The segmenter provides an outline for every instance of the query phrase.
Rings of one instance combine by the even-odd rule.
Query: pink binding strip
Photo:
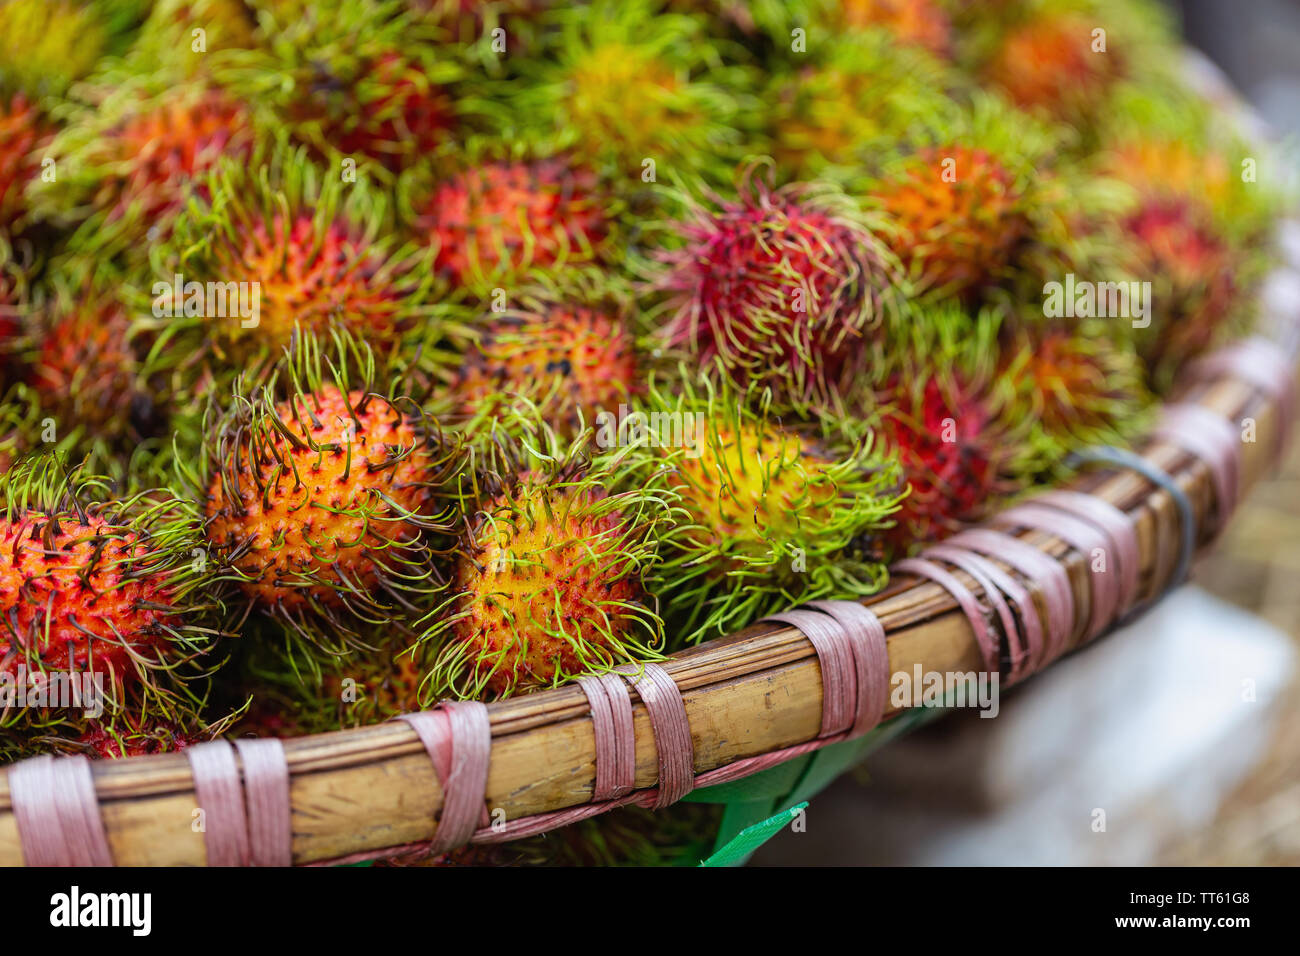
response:
[[[112,866],[113,862],[100,814],[89,760],[81,755],[56,759],[46,755],[15,764],[9,771],[10,798],[18,829],[25,863],[29,866]]]
[[[1210,469],[1215,489],[1218,524],[1220,531],[1227,522],[1238,503],[1241,460],[1240,434],[1226,419],[1201,406],[1183,403],[1166,406],[1154,432],[1155,437],[1168,442],[1201,459]]]
[[[1268,394],[1277,407],[1278,433],[1274,452],[1279,459],[1294,425],[1296,388],[1294,359],[1276,344],[1266,339],[1256,336],[1209,355],[1193,364],[1191,374],[1207,377],[1228,376],[1239,378]]]
[[[1133,522],[1125,512],[1106,501],[1080,492],[1068,490],[1050,490],[1037,495],[1028,502],[1043,505],[1072,515],[1093,525],[1107,537],[1109,542],[1107,553],[1112,555],[1117,586],[1117,613],[1122,618],[1131,610],[1137,598],[1140,581],[1140,564],[1137,534]]]
[[[621,679],[612,675],[582,677],[578,682],[590,704],[595,742],[595,780],[592,800],[599,802],[617,799],[632,791],[635,786],[635,744],[633,710],[626,683]]]
[[[1028,503],[1023,503],[999,514],[995,518],[1026,528],[1035,529],[1052,535],[1066,542],[1084,557],[1090,572],[1090,621],[1088,639],[1094,639],[1105,631],[1115,616],[1118,605],[1118,582],[1115,568],[1109,558],[1106,536],[1089,524],[1057,510]],[[1106,561],[1104,571],[1098,572],[1093,569],[1093,556],[1099,550]]]
[[[281,740],[276,739],[240,739],[233,742],[243,767],[251,866],[262,867],[292,866],[292,836],[289,770]]]
[[[231,745],[222,739],[188,747],[184,752],[190,764],[198,807],[203,811],[204,837],[208,866],[247,866],[250,858],[247,821],[239,771]]]
[[[864,733],[878,725],[883,718],[890,692],[890,674],[886,633],[883,625],[871,610],[855,601],[820,600],[808,602],[808,606],[830,616],[840,625],[848,642],[854,662],[853,677],[854,720],[850,729],[853,735]]]
[[[481,820],[488,820],[485,798],[491,751],[491,730],[487,707],[481,701],[441,702],[433,710],[401,715],[397,718],[410,724],[420,738],[431,760],[443,792],[443,808],[434,836],[429,845],[431,855],[445,853],[468,842]]]
[[[998,642],[977,599],[957,578],[936,564],[921,558],[910,558],[894,563],[893,570],[933,581],[949,593],[958,603],[971,625],[981,652],[984,670],[989,673],[999,673],[999,653]]]
[[[856,685],[857,665],[844,628],[831,616],[817,611],[797,609],[767,616],[763,621],[776,621],[792,625],[804,634],[813,645],[819,661],[823,686],[822,695],[822,716],[819,736],[829,736],[847,731],[856,721],[857,690]]]
[[[1048,621],[1047,652],[1039,666],[1057,658],[1066,650],[1074,624],[1074,603],[1072,587],[1066,570],[1047,554],[1010,535],[984,529],[973,529],[960,532],[949,539],[948,543],[970,548],[992,558],[1002,560],[1039,585],[1046,604]]]
[[[942,560],[964,571],[977,581],[1002,621],[1003,633],[1007,641],[1010,661],[1008,680],[1014,682],[1030,673],[1042,650],[1042,627],[1038,611],[1028,591],[1003,570],[978,554],[951,545],[939,544],[926,548],[922,557]],[[1022,641],[1020,628],[1006,598],[1014,604],[1024,622],[1024,638]]]
[[[615,670],[627,678],[647,708],[658,756],[659,776],[654,807],[658,809],[679,801],[694,788],[694,758],[693,741],[682,697],[671,677],[657,664],[648,663],[640,666],[639,673],[636,665],[625,665]]]

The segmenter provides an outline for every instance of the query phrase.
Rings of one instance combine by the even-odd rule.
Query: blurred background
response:
[[[1216,548],[1197,562],[1191,582],[1140,621],[1003,697],[998,720],[982,720],[969,711],[947,716],[880,751],[813,801],[804,833],[784,832],[756,854],[754,865],[974,864],[1300,865],[1300,482],[1300,428],[1284,464],[1270,479],[1256,486]],[[1183,0],[1170,4],[1182,18],[1188,43],[1214,63],[1280,139],[1300,141],[1300,3],[1295,0]]]

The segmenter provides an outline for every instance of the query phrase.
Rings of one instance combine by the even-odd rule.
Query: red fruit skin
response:
[[[242,589],[264,606],[296,611],[308,608],[313,600],[337,607],[344,603],[336,588],[343,580],[378,588],[377,558],[417,542],[421,529],[383,503],[381,494],[415,515],[427,513],[433,495],[425,484],[430,457],[413,428],[395,408],[376,398],[363,405],[364,392],[342,393],[333,385],[276,406],[282,424],[305,446],[297,449],[277,432],[273,442],[260,449],[260,461],[244,444],[237,448],[237,472],[229,483],[220,471],[213,476],[208,491],[208,538],[220,553],[237,555],[233,562],[247,576]],[[384,466],[394,448],[416,450],[392,466]],[[355,417],[350,460],[342,438]],[[320,453],[306,447],[308,438],[318,446],[333,443],[342,447]]]
[[[146,656],[166,640],[166,626],[172,601],[164,582],[148,572],[148,546],[133,533],[114,527],[100,515],[87,515],[87,523],[82,525],[75,513],[58,515],[57,528],[44,537],[51,520],[40,513],[30,512],[11,520],[0,515],[0,613],[9,624],[0,635],[0,666],[12,674],[21,663],[33,670],[24,653],[27,649],[46,670],[109,671],[126,678],[135,673],[129,648]]]
[[[1209,214],[1195,203],[1177,199],[1154,199],[1147,202],[1125,222],[1125,228],[1134,241],[1136,266],[1141,278],[1151,281],[1157,290],[1152,295],[1166,297],[1155,304],[1164,321],[1153,324],[1155,335],[1148,336],[1139,344],[1143,356],[1153,367],[1169,361],[1179,362],[1208,348],[1221,324],[1230,313],[1236,294],[1234,255],[1226,243],[1211,229]]]
[[[230,333],[255,335],[277,345],[288,342],[296,326],[321,333],[336,321],[346,325],[371,342],[389,342],[399,332],[400,289],[385,279],[385,259],[380,255],[366,251],[364,238],[341,222],[332,222],[322,230],[306,215],[297,217],[287,229],[278,214],[270,224],[260,219],[248,225],[239,248],[216,250],[213,266],[226,281],[247,281],[260,283],[259,325],[249,333],[233,326]]]
[[[486,276],[508,276],[532,269],[544,269],[562,262],[588,261],[608,235],[609,224],[598,202],[597,178],[592,171],[553,159],[530,162],[494,162],[470,169],[439,184],[425,203],[415,225],[429,245],[436,247],[435,268],[462,286]]]
[[[950,403],[939,383],[933,380],[926,384],[917,415],[890,415],[884,428],[885,445],[897,454],[911,490],[898,512],[894,541],[904,551],[910,543],[935,541],[959,529],[962,524],[978,518],[994,490],[997,474],[990,431],[991,415],[976,402]]]
[[[657,282],[675,311],[663,333],[674,346],[689,345],[704,365],[718,358],[737,382],[768,381],[802,400],[826,399],[840,382],[861,371],[867,356],[861,344],[868,316],[880,315],[881,279],[888,281],[887,268],[865,230],[801,200],[796,192],[759,189],[736,203],[724,203],[719,211],[679,225],[686,245],[661,257],[669,267]]]
[[[208,90],[195,101],[176,97],[126,118],[103,137],[112,155],[107,157],[124,172],[104,177],[95,204],[109,211],[109,220],[118,220],[132,210],[148,222],[171,217],[184,204],[192,181],[215,165],[223,155],[244,156],[251,146],[245,109],[218,90]]]
[[[496,517],[495,525],[480,515],[469,536],[472,558],[462,558],[458,566],[459,608],[467,613],[454,624],[455,639],[468,644],[475,654],[480,675],[493,671],[485,686],[497,696],[514,689],[549,685],[557,673],[575,674],[591,663],[578,655],[569,641],[528,624],[536,621],[552,629],[560,625],[595,645],[603,642],[591,619],[602,612],[594,602],[614,602],[631,607],[644,601],[645,593],[633,574],[608,581],[607,562],[590,560],[607,542],[620,540],[625,531],[625,520],[617,511],[602,515],[582,514],[584,503],[566,504],[566,492],[557,492],[550,508],[555,520],[545,518],[539,505],[534,527],[514,517],[500,499],[484,511]],[[504,555],[545,555],[544,563],[533,567],[502,559]],[[511,527],[511,532],[495,537],[492,528]],[[617,613],[606,608],[603,612],[618,622]]]
[[[295,106],[295,119],[320,121],[325,139],[344,155],[366,156],[381,163],[390,171],[397,172],[415,160],[434,152],[447,141],[456,124],[453,102],[443,90],[424,79],[418,67],[396,52],[390,51],[375,59],[367,70],[367,82],[385,90],[382,96],[364,103],[358,102],[351,88],[340,92],[337,79],[324,70]]]
[[[163,722],[157,725],[148,732],[119,728],[116,735],[102,725],[94,725],[77,739],[84,752],[93,759],[116,759],[182,751],[199,742],[200,738],[172,724]]]
[[[95,301],[86,298],[62,314],[45,329],[41,350],[31,369],[31,384],[41,396],[43,404],[65,422],[83,424],[102,434],[118,432],[127,427],[132,399],[136,393],[134,358],[127,345],[129,321],[124,310],[112,300]]]
[[[39,160],[35,152],[42,144],[48,142],[51,131],[36,109],[21,92],[6,101],[0,99],[0,226],[7,226],[21,214],[25,205],[22,194],[27,183],[38,174]]]

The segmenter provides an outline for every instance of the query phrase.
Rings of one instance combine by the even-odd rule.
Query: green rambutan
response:
[[[437,536],[453,533],[452,509],[443,505],[443,488],[460,465],[454,448],[447,448],[414,402],[399,395],[375,391],[376,368],[369,349],[337,332],[330,341],[306,334],[294,341],[266,384],[247,397],[239,379],[230,406],[213,417],[200,471],[189,476],[194,487],[205,489],[206,539],[256,609],[289,627],[287,631],[329,651],[363,644],[361,629],[387,626],[441,586],[434,558]]]
[[[203,183],[204,198],[196,198],[179,217],[171,241],[155,249],[152,315],[141,315],[135,326],[152,340],[149,372],[171,372],[173,392],[183,394],[202,379],[228,380],[237,368],[258,368],[289,341],[296,328],[320,334],[338,326],[382,349],[392,350],[400,337],[430,315],[427,255],[390,232],[385,198],[359,181],[346,186],[314,165],[299,151],[276,151],[262,163],[222,162]]]
[[[712,209],[693,203],[689,218],[669,226],[682,241],[655,254],[660,266],[651,281],[670,317],[661,334],[670,345],[685,348],[705,366],[717,359],[734,382],[770,385],[780,404],[797,408],[837,406],[845,384],[863,375],[868,351],[864,342],[900,304],[899,269],[893,256],[878,237],[881,222],[860,212],[842,193],[827,185],[793,184],[776,189],[752,178],[750,169],[741,181],[737,201],[717,199]]]
[[[743,627],[765,614],[808,600],[866,595],[882,587],[887,576],[874,538],[889,525],[901,485],[897,469],[873,450],[870,435],[837,428],[819,436],[809,429],[783,426],[770,412],[771,394],[752,386],[742,394],[707,381],[698,393],[683,373],[683,382],[652,387],[649,403],[650,440],[641,446],[652,463],[668,471],[668,486],[678,494],[682,515],[665,543],[656,591],[683,615],[682,629],[688,640],[698,640]]]
[[[192,78],[206,71],[211,61],[208,54],[227,49],[249,49],[259,44],[257,22],[252,8],[243,0],[154,0],[152,7],[130,52],[132,56]]]
[[[560,156],[539,159],[492,159],[466,164],[461,171],[431,185],[412,207],[412,228],[433,253],[435,269],[457,287],[481,294],[494,286],[509,285],[606,260],[612,250],[608,242],[618,208],[601,187],[593,171]]]
[[[105,5],[71,0],[7,0],[0,4],[0,87],[21,89],[34,96],[62,96],[71,84],[91,72],[100,57],[110,47],[111,25],[105,16]]]
[[[500,697],[558,683],[625,663],[657,658],[664,641],[663,625],[644,583],[658,561],[658,539],[673,517],[672,496],[664,487],[662,473],[630,466],[628,446],[590,453],[591,430],[567,446],[542,424],[523,439],[512,438],[519,430],[502,428],[492,456],[467,497],[468,525],[456,553],[452,596],[430,616],[423,639],[440,645],[425,691],[425,702],[445,694],[474,698],[489,694]]]
[[[654,182],[660,168],[681,180],[714,172],[722,173],[742,155],[739,130],[748,78],[744,67],[726,63],[719,50],[727,44],[707,32],[707,22],[694,15],[658,11],[657,0],[598,0],[590,5],[558,6],[541,17],[548,47],[522,62],[519,92],[507,100],[510,117],[521,117],[520,126],[558,139],[557,145],[597,168],[610,182]]]
[[[131,694],[133,713],[162,717],[194,712],[202,697],[189,683],[204,677],[204,660],[219,637],[222,591],[204,551],[195,509],[168,492],[152,491],[116,501],[107,498],[105,480],[66,474],[62,460],[41,455],[16,462],[0,479],[0,614],[5,626],[0,638],[0,671],[15,680],[20,673],[46,681],[61,673],[98,676],[107,719],[120,712]],[[5,715],[6,723],[22,722],[31,715],[17,709]]]
[[[772,153],[782,170],[795,180],[826,176],[855,178],[872,171],[903,142],[923,130],[953,129],[959,117],[959,105],[944,92],[951,83],[944,64],[919,49],[900,45],[887,32],[873,31],[828,38],[817,49],[813,63],[773,75],[763,100]]]

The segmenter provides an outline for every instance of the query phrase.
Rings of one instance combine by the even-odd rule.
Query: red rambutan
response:
[[[415,227],[434,251],[436,269],[458,285],[480,289],[491,284],[514,280],[534,270],[551,270],[601,259],[611,225],[608,209],[593,171],[554,158],[529,162],[515,161],[488,162],[468,169],[437,184],[416,212]]]
[[[896,303],[898,269],[890,251],[874,236],[870,223],[837,191],[818,192],[804,183],[775,189],[746,180],[736,202],[718,201],[716,212],[696,207],[692,218],[675,226],[684,243],[658,254],[663,266],[653,281],[672,314],[662,334],[673,346],[685,346],[704,364],[717,359],[735,382],[769,384],[781,402],[800,407],[837,404],[840,384],[861,374],[868,353],[863,341]]]

